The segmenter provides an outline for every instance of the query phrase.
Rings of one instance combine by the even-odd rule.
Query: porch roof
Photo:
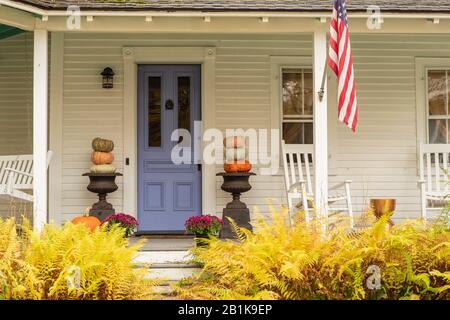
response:
[[[58,10],[65,9],[71,5],[78,5],[81,9],[88,10],[144,10],[167,11],[176,11],[187,10],[194,11],[270,11],[279,12],[283,11],[294,12],[316,12],[329,11],[331,7],[331,0],[63,0],[59,1],[49,0],[15,0],[11,1],[28,4],[48,10]],[[348,0],[347,5],[348,11],[361,12],[366,12],[367,8],[372,5],[378,5],[383,12],[400,13],[414,12],[417,13],[450,13],[450,0],[399,0],[395,1],[389,0]]]

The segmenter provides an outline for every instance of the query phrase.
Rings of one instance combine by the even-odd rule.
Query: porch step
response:
[[[137,237],[130,238],[130,245],[142,239],[146,240],[143,247],[139,251],[151,251],[149,252],[158,251],[186,251],[195,245],[193,236],[141,236]]]
[[[170,296],[173,291],[172,286],[182,279],[198,275],[201,269],[199,265],[191,260],[194,258],[188,250],[160,250],[158,251],[141,251],[135,256],[134,261],[137,267],[144,267],[148,265],[148,272],[146,276],[147,279],[157,279],[162,281],[159,285],[154,288],[155,292],[163,296]]]
[[[186,250],[179,250],[175,251],[169,250],[171,251],[141,251],[135,256],[134,261],[137,264],[160,264],[187,263],[193,259],[193,258],[190,252]]]
[[[165,299],[170,299],[173,291],[173,285],[183,279],[197,275],[201,270],[200,266],[193,261],[193,257],[189,250],[196,244],[192,236],[150,235],[142,235],[130,239],[130,245],[141,239],[145,239],[146,243],[144,245],[136,255],[133,260],[137,267],[144,267],[148,268],[147,279],[153,279],[162,281],[154,289],[155,292]]]
[[[147,275],[147,279],[162,279],[169,282],[178,281],[182,280],[182,279],[198,275],[201,269],[196,265],[186,265],[178,266],[171,265],[167,266],[160,266],[156,268],[150,267]]]

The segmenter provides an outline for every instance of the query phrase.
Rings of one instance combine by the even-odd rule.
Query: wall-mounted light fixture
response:
[[[107,67],[102,71],[101,76],[102,74],[102,87],[107,89],[112,88],[113,88],[113,79],[115,74],[113,70],[109,67]]]

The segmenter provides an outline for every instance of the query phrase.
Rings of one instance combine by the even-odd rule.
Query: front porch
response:
[[[417,86],[424,82],[416,77],[417,57],[433,58],[450,55],[449,36],[443,32],[447,22],[426,29],[431,33],[406,33],[399,24],[389,25],[380,32],[366,33],[358,19],[351,35],[358,83],[358,98],[360,106],[360,120],[357,133],[353,134],[336,120],[336,80],[329,74],[328,79],[329,87],[323,100],[319,101],[316,93],[321,84],[327,45],[326,40],[327,24],[301,20],[295,25],[290,17],[283,27],[278,19],[270,20],[272,30],[264,30],[243,18],[240,23],[248,24],[247,32],[238,31],[220,32],[218,24],[208,33],[199,31],[162,33],[157,31],[138,32],[130,30],[106,32],[102,21],[84,25],[79,33],[60,29],[61,18],[53,18],[46,22],[38,21],[38,25],[45,28],[19,33],[0,40],[0,78],[0,95],[2,119],[15,127],[3,126],[0,148],[0,155],[33,154],[34,194],[33,222],[38,226],[48,221],[62,223],[78,215],[95,202],[96,196],[86,190],[87,179],[80,175],[89,170],[90,141],[98,135],[115,141],[115,166],[125,177],[118,180],[119,190],[108,198],[118,211],[136,215],[136,129],[133,125],[134,92],[130,83],[136,76],[129,67],[124,48],[141,48],[141,56],[131,64],[145,63],[209,63],[211,69],[201,76],[209,78],[202,90],[204,128],[233,129],[279,129],[282,125],[280,98],[280,69],[306,67],[312,69],[314,109],[311,119],[313,125],[315,169],[316,205],[320,209],[326,196],[327,185],[352,179],[352,196],[355,212],[360,213],[366,210],[370,198],[393,198],[397,199],[396,221],[420,217],[420,191],[418,187],[418,145],[426,140],[426,115],[419,106],[426,104],[417,97]],[[267,199],[279,204],[286,204],[282,167],[277,174],[252,178],[253,189],[242,197],[251,210],[256,207],[263,213],[268,213]],[[203,170],[202,213],[220,214],[230,196],[219,189],[221,182],[214,174],[221,171],[221,166],[205,166]],[[116,72],[113,89],[102,89],[100,72],[106,67],[110,67]],[[194,55],[210,48],[215,50],[202,61]],[[48,149],[54,153],[48,171],[46,166]],[[9,207],[10,199],[3,199],[4,213]],[[11,81],[13,74],[21,76],[20,81]],[[257,173],[262,166],[254,165]],[[299,32],[301,26],[305,26],[305,32]]]

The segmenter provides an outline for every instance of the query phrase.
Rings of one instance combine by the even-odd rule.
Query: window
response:
[[[280,140],[283,139],[289,144],[312,144],[315,142],[313,128],[314,130],[313,119],[314,109],[313,109],[315,94],[313,87],[313,78],[312,57],[306,56],[270,56],[271,69],[270,73],[271,77],[270,95],[271,99],[270,120],[270,125],[271,129],[280,129]],[[328,81],[327,93],[329,106],[328,111],[328,153],[329,175],[337,175],[337,163],[336,158],[337,136],[336,131],[338,122],[337,117],[337,87],[337,83],[334,81]]]
[[[427,98],[427,124],[428,128],[427,132],[428,136],[428,143],[435,144],[446,144],[450,143],[450,123],[449,86],[450,88],[449,77],[450,69],[427,69],[427,86],[426,90]]]
[[[281,70],[281,88],[282,122],[282,138],[289,144],[313,144],[313,91],[312,68],[283,67]]]
[[[161,77],[158,76],[148,77],[148,88],[149,92],[148,97],[148,147],[161,147],[161,89]]]

